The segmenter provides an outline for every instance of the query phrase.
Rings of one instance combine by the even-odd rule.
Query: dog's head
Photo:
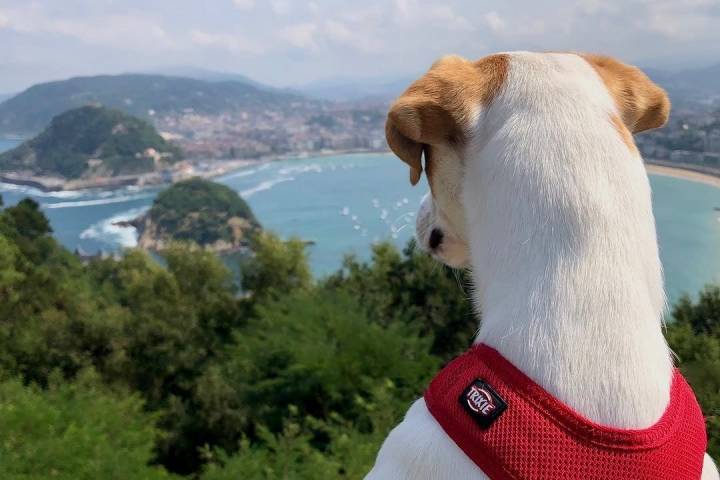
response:
[[[468,232],[462,200],[465,168],[468,157],[482,149],[492,131],[483,127],[497,122],[492,118],[494,102],[499,101],[503,91],[513,87],[510,72],[515,62],[526,61],[528,53],[520,56],[511,53],[491,55],[474,62],[456,56],[444,57],[435,63],[425,75],[411,85],[391,106],[386,123],[386,137],[391,150],[409,166],[411,185],[417,184],[425,170],[431,192],[424,198],[417,217],[416,233],[419,244],[441,262],[454,267],[468,266],[470,257]],[[631,134],[661,126],[667,121],[670,105],[665,92],[651,81],[638,69],[607,57],[594,55],[540,53],[531,55],[572,56],[573,62],[583,61],[602,81],[597,83],[614,102],[610,112],[596,121],[610,121],[623,141],[631,150],[636,151]],[[552,103],[552,99],[543,96],[559,94],[538,89],[526,98],[527,102]]]

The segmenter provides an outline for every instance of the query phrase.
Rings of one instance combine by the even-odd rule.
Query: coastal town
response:
[[[166,139],[176,142],[190,158],[216,159],[258,159],[270,156],[297,155],[334,152],[361,152],[385,150],[384,123],[387,106],[386,102],[360,102],[337,104],[325,102],[309,102],[295,101],[286,108],[270,108],[213,114],[201,113],[189,110],[176,114],[152,118],[156,127]]]
[[[139,146],[129,154],[148,167],[120,172],[104,169],[102,160],[91,155],[86,159],[83,173],[72,177],[52,171],[27,168],[25,161],[16,161],[14,165],[0,162],[0,182],[32,186],[46,191],[169,184],[193,177],[213,178],[252,164],[280,159],[352,153],[388,152],[384,131],[385,116],[393,94],[342,101],[331,101],[306,96],[283,90],[264,89],[234,84],[218,91],[208,83],[196,83],[186,89],[186,97],[180,98],[170,95],[185,80],[171,77],[150,77],[140,79],[150,86],[157,87],[160,78],[167,83],[156,97],[145,98],[138,86],[124,90],[123,97],[110,97],[105,100],[119,102],[119,106],[109,105],[112,110],[124,111],[138,121],[144,121],[166,142],[182,151],[181,158],[165,162],[166,154],[149,145]],[[635,137],[638,148],[648,164],[720,178],[720,97],[710,95],[691,99],[679,93],[669,123],[664,127]],[[104,79],[88,79],[98,91],[102,91]],[[12,114],[27,117],[27,109],[16,108]],[[101,107],[104,97],[97,97],[90,105]],[[39,120],[29,117],[25,125],[40,125]],[[48,96],[52,102],[58,99]]]
[[[661,129],[644,134],[636,136],[637,145],[647,163],[663,166],[681,168],[720,177],[720,99],[712,98],[705,103],[681,107],[674,110],[667,125]]]

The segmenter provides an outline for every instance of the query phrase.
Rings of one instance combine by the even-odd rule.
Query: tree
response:
[[[305,252],[305,244],[300,240],[295,238],[285,241],[270,233],[264,231],[255,241],[253,247],[253,257],[242,266],[242,286],[245,291],[252,293],[256,302],[260,302],[285,295],[295,290],[308,290],[312,284],[312,276]]]
[[[87,376],[76,383],[58,382],[45,391],[33,385],[24,386],[20,380],[5,380],[0,383],[0,429],[3,439],[0,443],[0,468],[4,480],[24,480],[34,478],[50,478],[62,480],[130,479],[155,480],[172,478],[162,468],[149,466],[155,440],[159,433],[154,426],[153,417],[142,411],[142,404],[137,395],[114,395],[95,385],[97,380]]]
[[[422,336],[432,338],[431,352],[447,361],[467,349],[473,340],[479,322],[468,296],[470,280],[467,273],[443,266],[416,247],[413,240],[401,253],[390,243],[382,243],[374,246],[371,262],[361,262],[353,257],[347,257],[341,270],[326,280],[323,287],[332,291],[345,292],[357,300],[371,320],[387,325],[400,321],[412,327]]]
[[[698,299],[695,303],[687,296],[682,297],[673,309],[673,322],[669,323],[666,334],[670,346],[679,360],[679,366],[691,385],[706,417],[709,445],[708,449],[712,457],[716,459],[720,458],[720,286],[707,286],[700,294]]]

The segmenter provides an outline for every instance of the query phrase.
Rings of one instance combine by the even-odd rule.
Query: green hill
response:
[[[259,224],[247,203],[233,190],[226,186],[199,178],[193,178],[173,185],[159,194],[147,214],[132,222],[140,233],[139,246],[151,250],[163,250],[171,241],[189,241],[215,251],[231,251],[247,245],[260,228]]]
[[[234,81],[205,81],[196,79],[158,75],[126,74],[74,78],[35,85],[0,104],[0,134],[28,135],[36,133],[43,129],[55,115],[70,109],[92,104],[97,104],[117,109],[142,118],[150,118],[155,115],[166,115],[191,111],[203,114],[285,108],[291,108],[294,103],[307,100],[300,96],[267,88],[261,88],[248,82]]]
[[[87,106],[65,112],[53,118],[49,126],[37,136],[14,149],[0,155],[0,170],[27,172],[36,175],[57,176],[69,179],[115,176],[151,172],[180,160],[182,155],[179,149],[162,138],[149,123],[116,110],[100,107]]]

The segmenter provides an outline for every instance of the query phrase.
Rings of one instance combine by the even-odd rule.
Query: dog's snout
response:
[[[434,250],[438,248],[442,242],[444,236],[442,231],[436,228],[433,228],[430,234],[428,244],[430,249]]]

